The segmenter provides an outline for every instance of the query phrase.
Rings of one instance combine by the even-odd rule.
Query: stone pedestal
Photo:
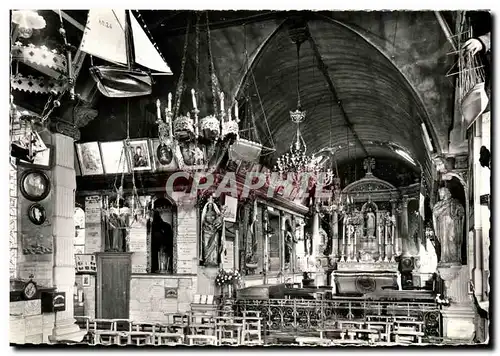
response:
[[[472,303],[462,303],[460,304],[452,304],[448,307],[444,307],[441,311],[443,326],[443,338],[456,341],[462,341],[465,343],[471,343],[475,333],[475,326],[474,321],[475,315]]]
[[[55,288],[59,292],[65,292],[66,298],[66,307],[65,311],[56,312],[55,319],[55,326],[49,340],[53,342],[60,341],[69,341],[80,342],[86,333],[77,326],[73,317],[73,293],[75,278],[75,265],[73,249],[73,241],[75,233],[74,218],[76,178],[74,167],[74,138],[54,132],[52,139],[54,146],[55,160],[52,175],[52,224],[54,241],[53,270],[53,279]]]
[[[440,264],[438,267],[439,276],[445,281],[445,295],[450,301],[450,305],[441,310],[443,321],[443,338],[451,340],[465,342],[471,342],[474,336],[475,330],[475,314],[473,302],[469,290],[469,268],[465,265]]]

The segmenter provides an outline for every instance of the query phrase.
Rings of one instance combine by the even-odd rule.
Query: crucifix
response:
[[[375,167],[375,160],[373,157],[369,157],[365,159],[363,163],[364,163],[364,168],[366,172],[366,175],[372,175],[372,169],[376,168]]]

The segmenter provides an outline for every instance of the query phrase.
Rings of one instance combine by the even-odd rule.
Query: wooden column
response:
[[[339,250],[338,221],[338,215],[337,211],[333,211],[331,216],[332,232],[332,236],[331,257],[335,259],[336,260],[338,260],[339,256]]]
[[[402,224],[401,229],[402,239],[408,239],[409,230],[408,221],[408,196],[404,194],[402,202],[402,207],[401,220]],[[406,248],[407,244],[403,243],[402,244],[401,249],[403,257],[408,255],[408,251],[406,251]]]
[[[392,255],[391,260],[394,260],[394,257],[398,255],[399,251],[398,249],[399,245],[397,237],[398,233],[397,234],[398,228],[397,224],[396,209],[397,205],[395,204],[398,203],[394,200],[391,200],[391,210],[393,221],[393,225],[391,233],[392,239],[393,240],[392,247]]]
[[[65,292],[66,306],[65,311],[56,312],[53,334],[49,339],[54,342],[62,340],[80,342],[86,333],[75,324],[73,305],[73,292],[75,280],[75,265],[73,245],[73,241],[75,234],[74,216],[75,200],[76,176],[74,168],[74,138],[58,133],[54,133],[51,138],[54,145],[55,160],[52,172],[52,188],[53,192],[52,199],[52,222],[54,242],[53,266],[53,278],[54,286],[58,292]]]

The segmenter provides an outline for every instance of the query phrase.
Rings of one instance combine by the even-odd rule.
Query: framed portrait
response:
[[[113,141],[111,142],[100,142],[99,144],[101,152],[104,171],[105,174],[130,173],[129,166],[126,152],[124,148],[124,141]]]
[[[104,174],[102,159],[100,149],[98,142],[90,142],[88,143],[77,144],[77,148],[78,158],[79,159],[81,172],[83,176],[94,175],[100,175]]]
[[[48,145],[46,145],[46,149],[45,150],[36,152],[36,153],[33,158],[34,158],[33,163],[20,159],[19,160],[19,165],[24,166],[43,169],[50,169],[52,164],[52,160],[53,152],[52,146]]]
[[[20,189],[23,196],[27,199],[31,201],[40,201],[46,198],[50,191],[50,182],[48,176],[44,172],[36,170],[28,170],[23,173],[20,180]]]
[[[84,275],[82,275],[82,286],[85,287],[90,287],[91,283],[90,282],[90,275],[86,274]]]
[[[153,157],[154,169],[160,171],[173,171],[177,169],[177,163],[174,157],[174,147],[164,146],[166,145],[160,145],[160,140],[156,139],[151,141],[152,153]]]
[[[31,222],[36,225],[42,225],[46,220],[46,211],[44,207],[40,204],[38,203],[33,203],[28,209],[28,216]]]
[[[129,150],[129,157],[131,166],[134,171],[140,171],[151,170],[152,166],[149,148],[148,140],[131,140]]]

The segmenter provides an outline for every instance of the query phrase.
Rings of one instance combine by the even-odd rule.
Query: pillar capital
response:
[[[50,124],[49,127],[51,132],[61,134],[72,138],[76,141],[80,139],[80,132],[78,128],[73,124],[69,122],[63,121],[59,119],[52,119]]]

